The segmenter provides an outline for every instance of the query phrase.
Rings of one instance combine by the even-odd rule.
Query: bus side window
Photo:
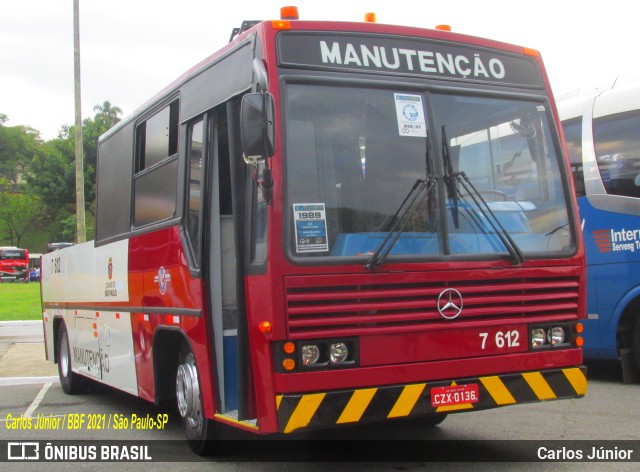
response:
[[[187,233],[189,236],[196,263],[200,266],[200,251],[201,243],[199,235],[201,226],[200,224],[202,201],[202,184],[204,172],[203,123],[202,119],[189,126],[189,137],[190,135],[188,160],[189,162],[189,204],[187,216]]]
[[[565,136],[566,146],[569,156],[576,194],[579,197],[586,195],[585,188],[583,167],[582,158],[582,117],[566,121],[562,123]]]
[[[261,189],[261,185],[264,168],[264,163],[260,163],[249,170],[249,175],[252,180],[250,189],[252,201],[251,207],[252,211],[251,220],[251,230],[250,261],[251,264],[261,264],[266,261],[267,251],[267,215],[268,205],[263,196]]]
[[[178,159],[177,150],[179,101],[175,101],[159,111],[145,121],[139,124],[136,130],[136,149],[134,183],[134,226],[139,227],[167,220],[175,216],[176,212],[177,192]]]
[[[605,116],[594,120],[594,140],[597,162],[606,191],[610,194],[632,197],[640,197],[640,138],[637,131],[640,126],[640,111],[634,111]]]

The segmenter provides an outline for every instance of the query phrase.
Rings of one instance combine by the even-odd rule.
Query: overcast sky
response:
[[[83,118],[94,116],[93,107],[107,100],[121,108],[126,116],[192,66],[227,43],[232,29],[245,20],[279,19],[279,7],[291,4],[299,6],[300,20],[362,21],[366,12],[376,12],[378,23],[399,24],[431,28],[438,24],[451,24],[453,31],[494,39],[541,50],[554,93],[558,94],[581,86],[612,81],[619,73],[640,69],[630,64],[638,59],[638,21],[633,2],[626,0],[607,0],[595,8],[585,0],[539,0],[535,1],[499,0],[300,0],[293,2],[266,0],[223,1],[219,0],[80,0],[82,103]],[[74,123],[73,74],[73,0],[0,0],[0,112],[9,116],[8,126],[28,125],[40,131],[44,140],[54,138],[62,126]]]

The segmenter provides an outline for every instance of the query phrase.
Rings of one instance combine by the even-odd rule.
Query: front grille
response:
[[[472,277],[462,279],[459,273],[424,274],[431,279],[423,282],[402,281],[408,278],[406,274],[396,278],[393,274],[372,274],[353,276],[319,276],[289,277],[285,279],[288,332],[292,339],[314,336],[338,336],[387,333],[420,329],[429,325],[498,318],[516,318],[554,315],[577,317],[579,310],[579,277],[575,275],[559,276],[542,276],[514,278],[490,278],[491,273],[483,271]],[[437,298],[445,288],[454,288],[462,294],[464,304],[462,313],[454,320],[445,320],[437,310]]]

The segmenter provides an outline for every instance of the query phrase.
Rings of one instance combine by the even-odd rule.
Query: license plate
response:
[[[477,384],[467,384],[465,385],[439,387],[435,387],[431,389],[431,402],[433,407],[450,406],[471,403],[475,403],[479,401],[479,389]]]

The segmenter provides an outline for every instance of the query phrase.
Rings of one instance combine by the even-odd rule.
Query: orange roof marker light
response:
[[[538,57],[540,56],[540,52],[538,50],[530,48],[525,47],[524,50],[524,54],[532,56],[536,56]]]
[[[286,20],[274,20],[270,23],[272,23],[272,27],[277,30],[289,30],[291,29],[291,25],[290,21]]]
[[[435,28],[436,30],[445,31],[451,32],[452,30],[451,25],[441,24],[440,25],[436,25]]]
[[[369,13],[365,13],[364,20],[365,22],[370,23],[376,23],[376,14],[372,12],[367,12]]]
[[[281,20],[298,20],[299,18],[298,7],[294,6],[286,6],[281,8],[280,12],[280,16]]]

